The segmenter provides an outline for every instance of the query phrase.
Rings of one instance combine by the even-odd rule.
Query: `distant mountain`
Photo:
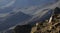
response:
[[[16,0],[14,3],[14,4],[12,4],[11,6],[2,8],[2,9],[0,8],[0,15],[1,13],[8,13],[8,15],[5,17],[0,19],[1,20],[5,18],[5,20],[3,20],[4,23],[0,24],[0,31],[6,30],[6,29],[9,29],[10,27],[16,26],[17,24],[22,24],[22,25],[27,23],[27,24],[30,23],[31,24],[31,23],[34,23],[35,21],[45,20],[47,18],[48,19],[50,16],[51,13],[53,12],[50,13],[50,11],[52,11],[52,10],[48,10],[46,11],[46,10],[42,11],[43,9],[42,8],[45,8],[46,9],[47,8],[47,9],[49,9],[49,8],[47,8],[48,7],[52,4],[56,3],[57,1],[54,0]],[[33,6],[35,6],[33,7]],[[40,13],[38,14],[38,13]],[[12,14],[14,14],[12,15]],[[49,6],[48,5],[49,5]],[[45,7],[46,7],[46,8]],[[41,10],[42,9],[42,10]],[[15,13],[16,12],[16,13]],[[1,21],[0,22],[1,22]]]
[[[39,22],[39,21],[42,22],[49,19],[53,13],[53,10],[51,9],[48,9],[44,10],[45,13],[41,12],[41,14],[38,14],[40,15],[36,17],[30,21],[28,22],[30,23],[27,23],[32,25]],[[47,11],[48,12],[46,12],[46,11]]]
[[[28,15],[21,12],[19,12],[17,13],[6,18],[7,19],[3,22],[5,23],[0,24],[0,31],[7,29],[14,26],[19,23],[26,23],[22,21],[26,21],[32,18],[32,17]]]

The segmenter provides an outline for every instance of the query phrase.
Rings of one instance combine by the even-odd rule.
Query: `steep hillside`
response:
[[[7,29],[14,26],[19,23],[26,23],[22,21],[26,21],[32,18],[31,17],[31,16],[28,15],[21,12],[19,12],[15,14],[6,18],[6,19],[3,24],[2,22],[0,25],[0,31]]]
[[[4,7],[0,8],[0,14],[2,15],[3,14],[3,16],[2,16],[3,18],[0,17],[0,20],[3,20],[4,23],[0,23],[0,31],[5,31],[5,30],[9,30],[10,27],[13,27],[17,25],[32,24],[32,25],[36,23],[36,21],[44,21],[45,19],[48,19],[51,15],[53,11],[52,9],[53,9],[56,7],[60,4],[60,1],[58,2],[58,0],[37,0],[37,1],[36,0],[16,0],[16,1],[14,0],[15,2],[11,6],[10,4],[6,5],[6,7],[4,6]],[[8,15],[5,15],[5,13]],[[9,7],[8,5],[10,5]],[[0,22],[2,22],[0,21]],[[7,6],[8,6],[8,7]],[[4,15],[5,15],[5,16]]]

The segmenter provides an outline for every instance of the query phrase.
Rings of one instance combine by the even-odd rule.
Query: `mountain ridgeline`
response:
[[[1,23],[0,23],[0,31],[4,31],[4,30],[7,30],[12,27],[18,25],[19,24],[19,25],[26,25],[26,24],[31,24],[32,25],[35,24],[37,21],[44,21],[45,19],[49,19],[50,16],[51,16],[53,10],[52,9],[47,9],[47,11],[45,10],[45,11],[41,11],[42,7],[44,6],[44,7],[48,4],[52,5],[50,3],[52,3],[53,4],[57,2],[57,0],[16,0],[16,1],[14,0],[15,1],[14,4],[12,4],[11,6],[7,7],[4,6],[3,8],[0,8],[0,14],[4,14],[7,13],[7,16],[3,17],[2,18],[0,17],[0,20],[2,20],[2,21],[0,21]],[[36,8],[33,7],[34,5]],[[45,4],[43,5],[43,4]],[[32,7],[30,8],[30,7]],[[38,8],[40,8],[38,9]],[[16,10],[16,9],[18,9]],[[22,12],[22,11],[24,11]],[[27,12],[27,11],[29,11]],[[36,11],[34,12],[34,11]],[[15,12],[17,12],[15,13]],[[40,13],[38,14],[38,13]],[[0,16],[2,16],[0,15]],[[37,15],[39,15],[37,16]],[[45,6],[44,6],[45,5]],[[41,6],[42,6],[42,7]],[[40,7],[41,7],[41,8]],[[46,8],[45,9],[46,9]],[[31,11],[32,11],[32,12]],[[3,23],[2,23],[3,22]]]
[[[27,21],[28,20],[32,18],[32,17],[21,12],[19,12],[15,14],[6,18],[7,19],[3,22],[5,23],[0,24],[0,31],[7,29],[14,26],[19,23],[23,23],[23,21]],[[25,23],[26,22],[24,22],[24,23]]]

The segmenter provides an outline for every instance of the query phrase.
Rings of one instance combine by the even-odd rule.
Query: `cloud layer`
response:
[[[0,8],[3,8],[8,7],[14,4],[16,0],[11,0],[10,2],[5,5],[1,6]],[[7,0],[5,1],[8,2]],[[4,2],[4,1],[3,0],[3,2]]]

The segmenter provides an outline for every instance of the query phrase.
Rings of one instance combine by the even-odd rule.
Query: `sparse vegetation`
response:
[[[60,9],[59,8],[55,8],[55,10],[56,12],[54,13],[52,21],[49,23],[48,22],[48,21],[43,22],[45,23],[39,23],[39,25],[37,27],[37,31],[33,32],[36,33],[60,33],[60,13],[59,15]],[[56,13],[57,11],[59,13]]]
[[[55,10],[54,11],[56,11],[56,12],[54,12],[54,15],[52,16],[53,18],[52,18],[52,21],[50,23],[48,23],[49,21],[48,20],[45,20],[45,22],[39,22],[37,26],[34,26],[29,28],[30,25],[26,25],[26,26],[17,26],[14,30],[14,31],[16,33],[18,32],[18,33],[24,32],[24,33],[27,33],[29,31],[29,33],[31,32],[31,33],[60,33],[60,13],[56,13],[56,12],[60,12],[60,8],[55,8]],[[37,27],[36,29],[35,27]],[[31,28],[33,28],[31,29]],[[30,30],[29,30],[30,29]],[[33,29],[33,30],[32,30]]]

